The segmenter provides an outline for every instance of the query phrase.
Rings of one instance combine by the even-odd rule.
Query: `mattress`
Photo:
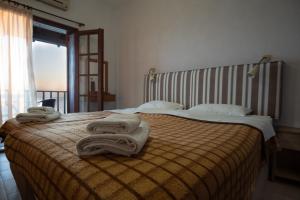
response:
[[[2,134],[6,135],[5,146],[5,151],[12,168],[19,171],[27,180],[38,199],[171,199],[250,199],[258,172],[261,165],[263,137],[261,132],[257,129],[247,125],[216,122],[208,122],[164,114],[141,114],[143,119],[149,123],[151,128],[150,137],[141,153],[132,157],[127,157],[109,154],[79,158],[76,153],[76,142],[88,135],[86,131],[86,125],[94,120],[109,116],[110,112],[95,112],[93,113],[82,113],[65,115],[60,119],[50,123],[42,124],[20,124],[13,120],[7,121],[1,129]]]

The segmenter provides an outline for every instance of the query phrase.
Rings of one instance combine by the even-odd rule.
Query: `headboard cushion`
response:
[[[252,114],[263,115],[268,115],[279,120],[280,102],[281,76],[282,62],[279,61],[262,64],[260,64],[258,72],[255,78],[248,77],[247,73],[256,64],[248,64],[229,66],[204,68],[192,70],[175,72],[159,73],[155,75],[155,79],[151,81],[149,75],[145,75],[144,84],[144,101],[161,100],[176,102],[182,104],[187,108],[200,104],[206,103],[227,104],[241,105],[252,109],[254,113]]]

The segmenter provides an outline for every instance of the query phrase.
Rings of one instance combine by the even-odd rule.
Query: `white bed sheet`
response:
[[[265,141],[269,140],[271,137],[275,136],[275,132],[272,123],[272,118],[268,116],[249,115],[245,116],[231,116],[227,115],[207,114],[197,114],[192,113],[187,110],[153,110],[155,109],[147,110],[141,110],[134,108],[128,108],[124,109],[110,110],[111,112],[122,113],[134,113],[138,112],[147,113],[166,114],[193,119],[215,122],[222,122],[231,123],[244,124],[252,126],[257,128],[262,131]]]

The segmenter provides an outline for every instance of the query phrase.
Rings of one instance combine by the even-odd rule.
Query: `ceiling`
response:
[[[114,7],[117,7],[129,2],[131,0],[102,0],[105,2],[110,5]]]
[[[67,33],[67,31],[63,29],[62,29],[52,26],[45,24],[35,21],[33,21],[33,25],[34,27],[38,27],[44,29],[58,33],[65,34]]]

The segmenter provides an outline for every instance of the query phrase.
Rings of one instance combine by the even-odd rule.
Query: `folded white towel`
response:
[[[112,153],[126,156],[130,156],[139,153],[143,147],[147,140],[149,135],[150,130],[147,122],[142,121],[140,125],[133,133],[129,134],[99,134],[91,135],[78,141],[76,145],[78,156],[89,156],[99,154],[108,153]]]
[[[107,133],[107,134],[111,133],[118,134],[128,134],[132,132],[138,128],[141,122],[141,120],[140,115],[136,114],[112,114],[107,117],[106,118],[95,121],[87,125],[87,129],[90,133],[95,134],[102,134]]]
[[[43,107],[31,107],[27,109],[27,112],[30,113],[34,113],[47,114],[51,114],[55,112],[55,109],[51,107],[41,106]]]
[[[29,113],[20,113],[16,116],[16,120],[21,123],[32,122],[47,122],[52,121],[56,119],[60,118],[60,112],[55,112],[51,114]]]

